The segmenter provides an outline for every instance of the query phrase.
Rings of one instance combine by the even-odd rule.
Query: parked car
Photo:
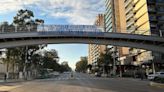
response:
[[[157,73],[148,75],[148,79],[150,80],[154,80],[154,78],[158,77],[162,77],[163,76],[164,78],[164,72],[155,72]]]
[[[50,72],[51,76],[55,77],[59,76],[59,72],[55,71],[51,73]]]

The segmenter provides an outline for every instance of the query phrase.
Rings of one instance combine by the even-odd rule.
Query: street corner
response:
[[[148,85],[155,87],[164,88],[164,84],[162,83],[150,82],[150,84]]]

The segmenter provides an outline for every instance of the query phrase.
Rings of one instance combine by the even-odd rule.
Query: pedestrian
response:
[[[5,72],[4,76],[4,80],[6,83],[7,78],[7,74]]]
[[[136,70],[134,70],[133,73],[134,78],[136,78]]]
[[[142,68],[141,70],[141,79],[142,81],[145,77],[145,72]]]

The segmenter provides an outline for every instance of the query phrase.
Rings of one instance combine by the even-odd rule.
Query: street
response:
[[[0,92],[164,92],[164,88],[153,87],[149,86],[149,82],[147,81],[142,81],[138,79],[112,78],[100,78],[91,76],[87,74],[79,73],[74,73],[74,77],[72,79],[70,75],[71,74],[65,73],[67,74],[60,74],[60,76],[56,78],[42,79],[26,82],[15,83],[11,83],[3,85],[0,85]]]

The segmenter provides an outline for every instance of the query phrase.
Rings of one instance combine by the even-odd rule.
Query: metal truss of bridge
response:
[[[1,27],[0,30],[1,30],[0,37],[0,48],[9,48],[13,47],[29,45],[46,44],[53,44],[72,43],[91,44],[114,45],[117,46],[130,47],[148,50],[158,52],[164,53],[164,38],[155,36],[138,35],[132,34],[119,33],[115,33],[103,32],[103,28],[99,28],[93,25],[44,25],[42,26],[36,26],[16,27]]]

